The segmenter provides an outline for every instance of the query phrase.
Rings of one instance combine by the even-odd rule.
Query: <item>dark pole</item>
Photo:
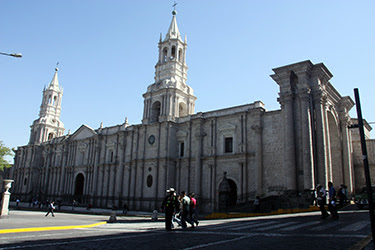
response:
[[[359,130],[360,134],[361,144],[362,149],[363,161],[365,173],[366,184],[368,197],[369,207],[370,218],[372,231],[372,237],[374,241],[375,239],[375,218],[374,209],[373,198],[372,194],[371,181],[369,169],[368,158],[366,144],[364,133],[363,119],[362,117],[361,108],[358,89],[356,87],[354,90],[356,107],[357,111],[358,121]]]

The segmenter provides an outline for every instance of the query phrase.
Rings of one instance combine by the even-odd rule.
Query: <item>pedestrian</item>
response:
[[[16,206],[18,209],[20,201],[17,197],[16,202]]]
[[[326,201],[326,191],[323,187],[322,185],[318,184],[316,188],[317,192],[317,198],[319,207],[321,211],[321,217],[322,219],[326,219],[329,215],[325,209]]]
[[[165,227],[167,231],[171,231],[172,229],[172,218],[176,211],[178,211],[179,207],[179,203],[176,196],[175,197],[175,192],[174,188],[171,188],[167,190],[167,194],[164,199],[162,204],[161,207],[162,212],[165,212]]]
[[[190,198],[187,196],[185,191],[182,191],[181,194],[182,199],[181,201],[182,209],[182,213],[181,220],[182,228],[186,228],[187,226],[186,222],[188,222],[190,225],[191,223],[192,228],[195,228],[194,223],[191,219],[190,221]]]
[[[259,213],[260,211],[260,196],[256,196],[255,200],[254,201],[254,212]]]
[[[328,182],[329,192],[329,200],[328,209],[330,212],[333,219],[337,219],[339,218],[336,205],[336,191],[334,187],[332,182]]]
[[[74,209],[77,204],[78,203],[74,200],[73,199],[72,206],[72,211],[74,211]]]
[[[190,200],[190,220],[194,222],[194,224],[195,222],[197,227],[199,223],[199,221],[197,219],[198,215],[197,208],[196,209],[197,202],[194,196],[196,195],[192,192],[189,196]]]
[[[128,207],[126,203],[124,203],[123,208],[123,214],[127,214],[128,210]]]
[[[54,202],[52,201],[49,205],[47,214],[44,216],[47,217],[49,213],[51,213],[53,218],[54,216],[53,210],[55,209]]]
[[[63,201],[62,200],[58,200],[57,203],[58,209],[60,210],[63,204]]]
[[[338,192],[339,202],[340,208],[342,208],[347,199],[345,192],[344,186],[345,185],[341,184],[339,189]]]
[[[91,210],[89,209],[93,208],[93,206],[90,202],[86,208],[86,210]]]

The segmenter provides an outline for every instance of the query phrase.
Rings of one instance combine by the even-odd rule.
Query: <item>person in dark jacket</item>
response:
[[[176,211],[178,211],[180,204],[179,206],[179,202],[175,194],[175,190],[172,188],[171,188],[167,190],[167,194],[163,201],[161,208],[162,212],[165,212],[165,227],[167,231],[171,231],[172,229],[172,218]]]

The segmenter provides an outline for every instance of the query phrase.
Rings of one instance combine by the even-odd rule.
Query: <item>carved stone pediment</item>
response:
[[[219,128],[219,131],[224,132],[233,132],[236,128],[236,126],[232,124],[228,123],[225,124]]]
[[[74,132],[70,138],[72,140],[81,140],[92,137],[93,136],[97,134],[94,129],[93,129],[88,126],[83,124],[78,130]]]
[[[179,130],[176,134],[177,138],[186,138],[188,133],[180,130],[180,132]]]

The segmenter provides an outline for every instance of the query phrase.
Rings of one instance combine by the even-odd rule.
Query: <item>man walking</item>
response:
[[[190,198],[187,196],[186,195],[185,191],[183,191],[181,192],[182,202],[182,214],[181,218],[182,228],[186,228],[187,226],[186,222],[188,222],[194,229],[194,223],[191,219],[190,221]]]
[[[161,208],[162,212],[164,211],[165,213],[165,227],[167,231],[171,231],[172,229],[172,218],[174,214],[179,208],[179,203],[177,198],[175,195],[175,190],[172,188],[171,188],[167,190],[167,194],[163,201]]]
[[[336,192],[332,182],[328,182],[329,192],[329,201],[328,208],[331,214],[333,219],[337,219],[339,218],[336,205]]]
[[[51,213],[53,218],[54,216],[53,210],[55,209],[54,202],[51,202],[48,207],[48,211],[46,215],[44,216],[47,217],[49,213]]]

